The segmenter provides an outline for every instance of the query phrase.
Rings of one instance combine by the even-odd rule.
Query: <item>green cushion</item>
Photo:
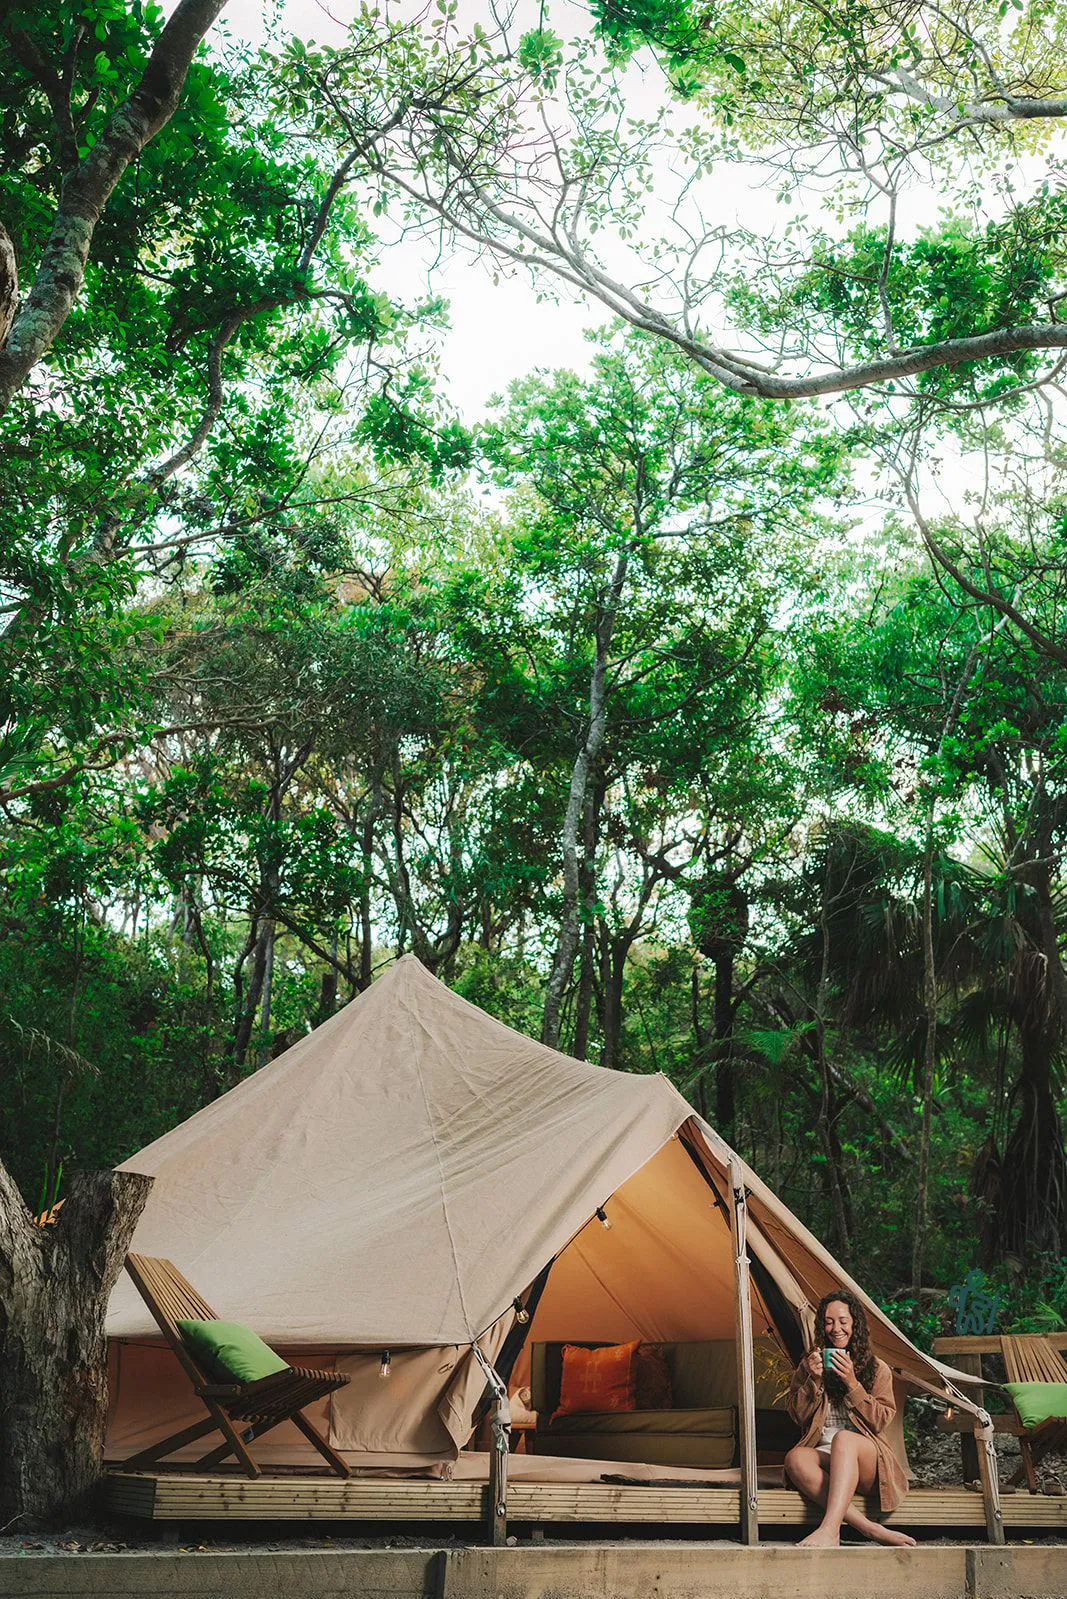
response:
[[[287,1364],[258,1336],[241,1324],[217,1320],[179,1320],[176,1324],[183,1337],[202,1360],[206,1368],[221,1381],[253,1382],[268,1375],[288,1369]]]
[[[1011,1396],[1020,1422],[1030,1429],[1051,1418],[1067,1418],[1067,1383],[1020,1382],[1004,1384]]]

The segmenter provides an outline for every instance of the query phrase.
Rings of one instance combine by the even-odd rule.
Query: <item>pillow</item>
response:
[[[1011,1396],[1020,1422],[1027,1428],[1033,1427],[1050,1418],[1067,1418],[1067,1383],[1020,1382],[1004,1384]]]
[[[570,1414],[633,1411],[636,1405],[636,1356],[640,1340],[597,1349],[588,1349],[568,1344],[563,1345],[560,1402],[553,1419]]]
[[[241,1324],[216,1320],[179,1320],[176,1324],[183,1337],[202,1360],[206,1370],[212,1372],[219,1381],[252,1382],[271,1374],[288,1369],[286,1362],[259,1337]]]
[[[636,1397],[635,1408],[639,1410],[663,1410],[672,1409],[674,1405],[671,1375],[661,1346],[640,1344],[636,1357]]]

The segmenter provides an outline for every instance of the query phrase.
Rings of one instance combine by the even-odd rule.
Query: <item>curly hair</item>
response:
[[[826,1349],[825,1330],[825,1312],[830,1303],[841,1302],[850,1312],[853,1328],[847,1351],[851,1357],[857,1378],[868,1392],[872,1391],[876,1370],[876,1359],[870,1341],[869,1326],[865,1310],[853,1293],[844,1289],[837,1289],[823,1296],[818,1305],[815,1330],[816,1346],[820,1349]],[[845,1397],[846,1389],[843,1379],[835,1372],[827,1371],[824,1376],[824,1386],[831,1399],[840,1401]]]

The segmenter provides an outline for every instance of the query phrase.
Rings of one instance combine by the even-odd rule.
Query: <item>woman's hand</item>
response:
[[[848,1351],[834,1348],[831,1353],[835,1371],[843,1380],[847,1388],[851,1388],[857,1381],[854,1366]]]
[[[806,1356],[805,1361],[809,1375],[816,1380],[821,1380],[823,1373],[823,1358],[821,1349],[815,1348]]]

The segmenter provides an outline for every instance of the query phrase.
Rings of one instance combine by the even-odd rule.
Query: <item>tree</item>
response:
[[[1055,136],[1067,111],[1063,77],[1063,22],[1056,8],[1042,3],[1011,23],[987,0],[913,18],[873,5],[724,6],[712,16],[687,5],[614,4],[595,7],[614,54],[652,41],[685,108],[648,117],[629,116],[623,79],[601,66],[590,42],[567,47],[545,24],[515,42],[504,29],[490,50],[442,31],[436,48],[483,55],[470,114],[399,123],[370,155],[381,184],[461,244],[491,251],[508,270],[528,270],[588,295],[629,323],[673,344],[723,387],[741,394],[784,400],[880,387],[910,393],[994,384],[1008,392],[1059,373],[1067,332],[1055,309],[1065,288],[1061,193],[1041,177],[1020,194],[1016,156]],[[784,227],[746,228],[721,216],[713,177],[724,164],[751,167],[754,185],[775,181],[782,201],[794,201],[798,179],[829,198],[829,225],[794,208]],[[611,231],[649,240],[649,194],[674,224],[641,272],[611,265]],[[949,214],[937,225],[906,215],[916,193],[932,183],[942,189]],[[962,205],[958,169],[967,160],[975,173],[966,196],[980,206],[1003,189],[1011,194],[976,221]],[[344,96],[331,103],[331,131],[342,149],[348,144]],[[715,334],[724,309],[731,326]]]
[[[857,619],[828,649],[810,690],[829,702],[850,733],[846,743],[854,783],[873,782],[902,809],[899,824],[913,842],[912,928],[903,948],[892,920],[873,913],[866,938],[855,926],[843,934],[842,947],[859,962],[849,982],[859,983],[851,1012],[885,1017],[907,1043],[901,1047],[924,1101],[923,1142],[929,1152],[931,1095],[942,1069],[941,1037],[952,1050],[977,1050],[995,1083],[988,1140],[976,1175],[988,1206],[990,1255],[1059,1253],[1064,1236],[1065,1155],[1057,1105],[1057,1062],[1064,1028],[1062,931],[1056,884],[1062,875],[1064,807],[1060,729],[1064,691],[1062,672],[1002,622],[972,607],[966,592],[945,591],[915,574],[887,599],[877,628]],[[1010,1057],[992,1050],[998,1026],[1013,1045]],[[869,961],[897,979],[879,988],[871,979]],[[934,827],[935,804],[944,807],[948,833]],[[841,624],[835,623],[813,646],[820,654]],[[942,852],[950,839],[956,855],[971,855],[966,867]],[[920,1187],[928,1180],[927,1162],[920,1162]]]
[[[17,306],[20,254],[8,232],[0,224],[0,322],[6,335],[0,347],[0,412],[4,411],[38,362],[47,354],[67,320],[82,284],[96,227],[123,173],[175,114],[196,51],[223,8],[225,0],[181,0],[165,25],[159,8],[146,6],[138,25],[125,16],[95,26],[95,41],[107,47],[89,60],[91,15],[71,15],[59,6],[50,14],[16,8],[5,13],[4,28],[10,50],[22,69],[28,89],[26,113],[19,132],[27,154],[37,143],[42,101],[51,119],[45,137],[58,196],[36,264],[32,285],[21,306]]]
[[[719,709],[725,717],[768,628],[769,585],[758,568],[773,529],[779,551],[817,493],[833,487],[838,447],[816,426],[775,414],[766,405],[729,399],[647,340],[631,335],[595,356],[591,380],[566,373],[514,386],[506,412],[485,442],[501,476],[528,496],[526,554],[530,579],[542,593],[562,599],[560,665],[577,688],[576,663],[584,661],[582,711],[571,710],[574,744],[560,833],[561,897],[559,928],[546,989],[542,1039],[555,1046],[559,1042],[563,1001],[583,932],[593,913],[591,869],[604,797],[628,766],[625,745],[648,724],[664,727],[684,720],[692,733]],[[609,960],[606,994],[617,1009],[623,960],[641,925],[640,908]],[[645,878],[645,901],[663,870]]]

